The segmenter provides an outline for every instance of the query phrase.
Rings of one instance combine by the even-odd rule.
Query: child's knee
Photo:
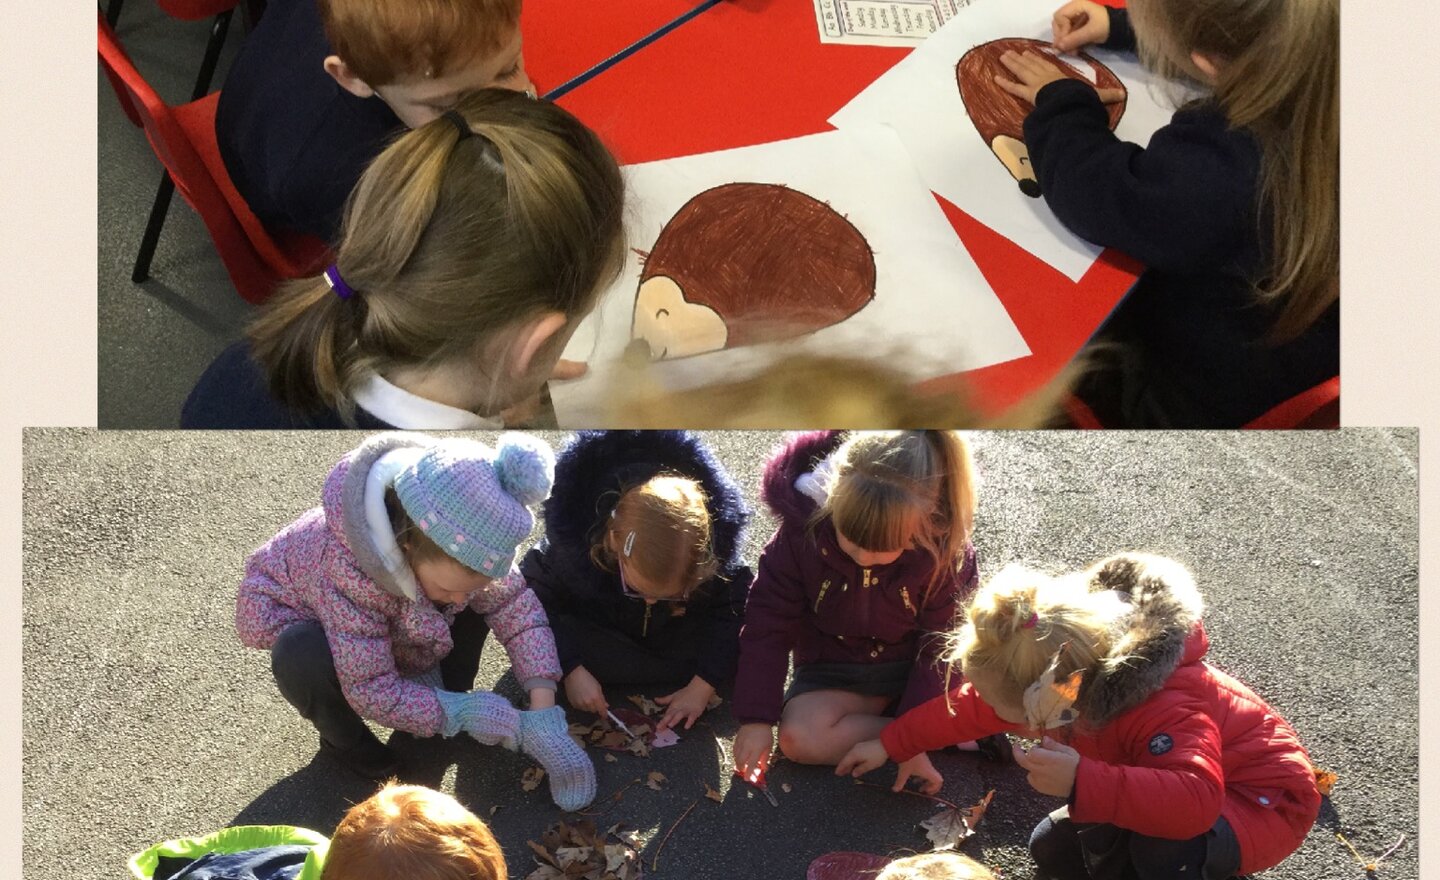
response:
[[[817,758],[817,751],[814,746],[817,733],[811,726],[800,722],[782,722],[779,728],[778,738],[780,751],[788,759],[794,762],[803,764],[822,763]]]
[[[291,624],[279,634],[271,648],[271,663],[272,671],[277,680],[284,681],[326,673],[333,668],[333,659],[323,626],[314,620]]]

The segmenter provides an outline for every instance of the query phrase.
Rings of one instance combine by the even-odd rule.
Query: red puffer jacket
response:
[[[1186,572],[1172,564],[1156,569],[1153,558],[1131,555],[1106,560],[1086,574],[1093,589],[1112,589],[1130,596],[1134,606],[1130,634],[1140,637],[1138,647],[1126,652],[1136,659],[1111,672],[1088,675],[1076,705],[1082,720],[1067,740],[1081,755],[1069,815],[1080,823],[1108,823],[1153,837],[1187,840],[1210,829],[1219,815],[1225,815],[1239,840],[1243,875],[1273,867],[1298,848],[1316,818],[1321,801],[1308,755],[1291,726],[1244,684],[1203,661],[1209,643],[1200,619],[1201,600]],[[1023,728],[1000,719],[966,683],[951,693],[925,703],[888,726],[880,737],[890,757],[898,762],[943,745],[1000,732],[1020,732]]]

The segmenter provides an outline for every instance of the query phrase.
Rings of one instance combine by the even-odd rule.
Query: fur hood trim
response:
[[[825,459],[836,451],[846,437],[843,431],[816,431],[790,435],[783,446],[773,452],[765,466],[762,487],[762,500],[783,523],[794,526],[805,526],[818,507],[815,500],[795,487],[797,479],[813,470]]]
[[[577,572],[593,568],[589,561],[590,539],[596,524],[614,509],[620,487],[637,485],[661,473],[693,478],[704,490],[711,519],[713,549],[723,572],[739,567],[745,529],[749,514],[738,486],[698,436],[686,431],[592,431],[582,432],[558,454],[553,491],[543,506],[548,551],[572,558]]]
[[[1163,687],[1172,673],[1182,664],[1202,658],[1207,643],[1201,625],[1203,601],[1189,570],[1174,560],[1148,554],[1126,553],[1103,560],[1082,574],[1091,592],[1114,591],[1129,601],[1132,611],[1118,622],[1122,632],[1113,645],[1109,658],[1124,661],[1099,665],[1082,686],[1075,707],[1088,726],[1099,727],[1143,702]]]
[[[414,433],[389,432],[370,437],[357,448],[344,456],[327,477],[322,494],[326,522],[334,535],[349,549],[361,570],[385,591],[402,598],[410,598],[385,563],[382,553],[375,545],[370,532],[365,503],[366,487],[371,469],[380,458],[393,450],[409,448],[427,448],[437,442],[431,437]]]

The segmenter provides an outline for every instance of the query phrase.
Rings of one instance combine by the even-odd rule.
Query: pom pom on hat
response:
[[[517,433],[507,433],[499,439],[499,453],[495,462],[496,475],[503,489],[520,503],[529,507],[537,505],[548,497],[553,485],[555,460],[553,450],[544,442],[528,435]]]
[[[535,518],[529,508],[545,498],[553,480],[553,452],[540,440],[515,433],[502,438],[499,454],[481,442],[459,438],[441,440],[425,451],[415,464],[396,474],[393,486],[403,507],[422,532],[452,558],[473,570],[496,579],[509,573],[519,543],[531,533]]]

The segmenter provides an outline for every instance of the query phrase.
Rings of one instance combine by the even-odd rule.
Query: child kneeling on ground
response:
[[[1130,553],[1107,559],[1086,572],[1058,578],[1014,566],[1003,571],[977,593],[950,657],[967,679],[958,689],[911,710],[874,738],[855,746],[835,770],[859,776],[893,759],[900,764],[896,790],[914,775],[931,794],[943,783],[925,752],[955,740],[1006,731],[1043,739],[1041,745],[1015,755],[1036,791],[1068,799],[1036,827],[1029,842],[1039,878],[1054,880],[1149,880],[1179,876],[1216,880],[1272,868],[1298,848],[1317,817],[1321,799],[1308,755],[1290,725],[1244,684],[1204,662],[1209,643],[1201,619],[1203,602],[1187,569],[1170,559]]]
[[[321,749],[361,775],[382,779],[396,771],[395,755],[373,735],[361,718],[422,737],[466,732],[483,744],[518,748],[548,770],[552,797],[562,809],[577,810],[590,802],[595,792],[594,765],[568,734],[565,714],[553,701],[561,669],[542,607],[513,566],[517,545],[528,536],[535,522],[529,508],[549,494],[554,455],[546,444],[520,433],[501,437],[498,452],[472,439],[437,440],[415,434],[382,434],[345,456],[326,481],[321,502],[250,556],[237,600],[236,623],[242,643],[271,651],[272,669],[282,695],[320,731]],[[503,696],[473,688],[485,636],[492,630],[503,645],[533,709],[519,712]]]

